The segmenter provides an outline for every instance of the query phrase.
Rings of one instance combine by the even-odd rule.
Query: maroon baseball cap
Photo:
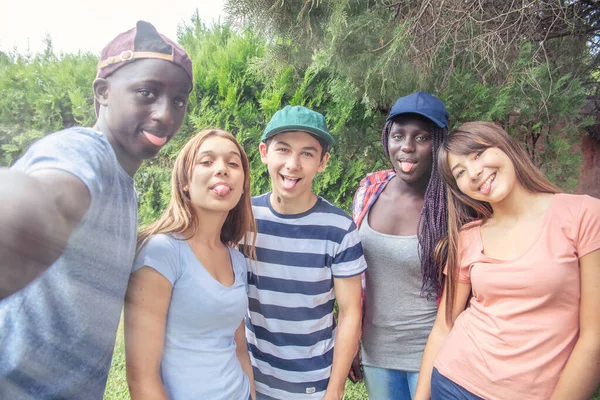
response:
[[[97,73],[96,78],[106,78],[117,70],[123,66],[141,59],[160,59],[172,62],[182,68],[188,75],[193,85],[193,77],[192,62],[185,50],[176,43],[165,36],[159,33],[153,25],[145,21],[138,21],[136,27],[120,34],[104,47],[101,54],[100,60],[97,66]],[[95,102],[96,115],[98,115],[99,108],[99,104]]]

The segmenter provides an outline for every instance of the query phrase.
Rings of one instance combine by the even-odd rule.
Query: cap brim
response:
[[[432,118],[422,112],[415,110],[409,110],[401,112],[391,114],[387,117],[386,122],[400,115],[407,114],[417,114],[422,116],[430,120],[435,123],[438,127],[443,128],[447,127],[447,125],[434,118]]]
[[[289,125],[287,126],[273,129],[264,135],[262,141],[264,141],[280,133],[295,131],[306,132],[323,140],[326,142],[330,149],[333,145],[333,137],[327,132],[317,128],[312,127],[300,126],[291,126]]]

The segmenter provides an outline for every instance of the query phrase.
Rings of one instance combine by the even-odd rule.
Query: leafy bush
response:
[[[326,170],[315,179],[314,191],[346,210],[350,210],[353,195],[361,178],[368,172],[389,167],[380,148],[380,133],[388,111],[395,98],[424,87],[415,71],[394,82],[386,82],[385,68],[409,68],[393,58],[394,47],[387,49],[385,57],[373,60],[377,68],[361,83],[359,79],[360,69],[355,65],[342,66],[325,51],[317,51],[310,60],[291,57],[289,63],[281,63],[272,54],[289,50],[301,53],[300,44],[290,39],[267,39],[251,30],[236,31],[226,24],[205,27],[197,15],[179,29],[179,41],[188,51],[193,61],[195,80],[188,107],[188,114],[180,132],[156,158],[145,163],[135,176],[140,208],[139,219],[142,225],[156,219],[168,201],[170,172],[173,161],[182,145],[199,130],[209,126],[223,128],[235,134],[249,155],[252,171],[252,191],[254,195],[268,191],[270,187],[268,174],[257,153],[260,136],[271,115],[286,104],[307,106],[324,114],[335,140],[332,156]],[[504,82],[498,84],[482,81],[481,76],[456,67],[450,77],[436,94],[447,104],[453,127],[467,120],[491,120],[501,123],[521,141],[533,160],[553,181],[567,190],[574,187],[578,174],[580,156],[570,150],[577,140],[582,124],[576,117],[585,96],[579,80],[554,67],[549,60],[543,64],[530,62],[537,55],[533,46],[525,43]],[[75,125],[91,126],[94,122],[92,86],[97,60],[91,53],[55,54],[48,40],[46,52],[36,55],[0,54],[0,122],[0,164],[11,165],[33,141],[51,132]],[[375,28],[367,15],[352,24],[365,24],[372,32]],[[364,55],[363,64],[369,63],[368,55]]]

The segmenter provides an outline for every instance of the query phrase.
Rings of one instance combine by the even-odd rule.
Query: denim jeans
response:
[[[400,370],[363,366],[364,379],[369,400],[411,400],[414,396],[416,389],[419,373],[417,372],[409,372]]]
[[[440,374],[438,370],[434,368],[432,373],[431,384],[431,400],[483,400],[481,397],[477,396],[451,380]]]

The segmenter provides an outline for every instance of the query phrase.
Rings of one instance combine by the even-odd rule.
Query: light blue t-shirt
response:
[[[206,399],[215,400],[245,400],[249,398],[250,390],[249,381],[242,369],[236,355],[235,332],[244,318],[248,306],[247,291],[247,266],[244,256],[237,250],[229,248],[235,279],[233,285],[229,287],[224,286],[205,270],[185,240],[178,236],[159,234],[150,238],[140,252],[134,263],[134,271],[146,265],[161,273],[172,285],[172,294],[167,316],[163,356],[161,362],[161,377],[170,400]]]
[[[80,223],[73,232],[61,257],[36,279],[22,290],[0,301],[0,399],[102,399],[110,365],[125,292],[135,253],[137,222],[137,201],[132,178],[121,167],[108,140],[102,133],[86,128],[73,128],[52,134],[34,143],[12,169],[28,173],[51,169],[67,171],[80,179],[89,189],[91,200],[90,207]]]

